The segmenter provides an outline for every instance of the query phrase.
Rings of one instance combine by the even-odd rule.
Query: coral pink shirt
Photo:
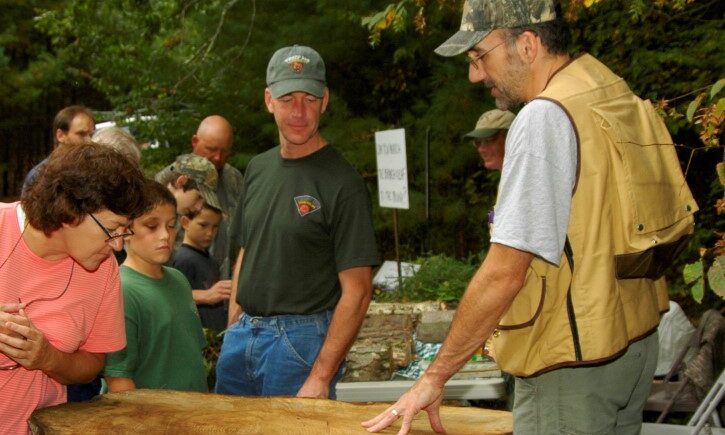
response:
[[[50,343],[62,352],[71,353],[80,350],[95,353],[106,353],[121,350],[126,344],[123,303],[117,261],[109,256],[95,272],[88,272],[71,258],[51,262],[37,256],[27,246],[21,235],[21,218],[18,213],[18,203],[8,204],[0,203],[0,303],[17,303],[18,299],[28,304],[26,314],[37,328],[44,333]],[[21,367],[11,370],[0,370],[0,434],[28,434],[27,420],[35,409],[66,402],[66,387],[39,370],[30,370]],[[0,352],[0,368],[9,366],[14,362]]]

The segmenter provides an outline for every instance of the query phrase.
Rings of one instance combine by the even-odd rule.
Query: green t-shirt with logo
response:
[[[244,246],[244,258],[237,291],[237,301],[248,314],[262,316],[285,314],[309,314],[334,309],[341,295],[338,273],[349,268],[378,265],[378,257],[372,222],[370,195],[360,175],[330,144],[310,155],[299,159],[282,159],[279,146],[253,158],[247,167],[241,201],[236,211],[231,227],[233,258]]]
[[[155,279],[122,265],[120,271],[124,303],[127,343],[125,350],[107,354],[104,375],[108,377],[123,377],[133,379],[137,388],[164,389],[207,392],[208,389],[202,351],[206,343],[189,282],[179,270],[163,266],[164,276],[160,279]]]

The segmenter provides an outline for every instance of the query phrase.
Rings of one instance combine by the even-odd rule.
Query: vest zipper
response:
[[[567,294],[567,312],[570,324],[576,361],[582,361],[581,348],[578,333],[578,329],[573,304],[571,288],[571,283],[570,283]],[[574,273],[574,267],[573,252],[567,236],[565,242],[564,251],[568,261],[573,281]]]
[[[582,359],[581,351],[576,320],[574,312],[573,304],[571,294],[571,287],[567,294],[567,310],[571,329],[576,360],[577,361],[581,361]]]

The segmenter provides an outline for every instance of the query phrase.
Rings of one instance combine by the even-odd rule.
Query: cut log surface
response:
[[[390,405],[381,403],[355,404],[328,400],[281,397],[256,398],[161,390],[136,390],[127,392],[106,394],[90,402],[64,404],[35,411],[29,421],[33,434],[176,434],[213,433],[258,434],[366,434],[359,422],[369,419],[386,409]],[[442,406],[441,417],[448,434],[512,434],[512,417],[510,412],[468,407]],[[411,434],[432,434],[426,412],[421,412],[415,418]],[[400,420],[381,433],[396,433],[401,425]]]

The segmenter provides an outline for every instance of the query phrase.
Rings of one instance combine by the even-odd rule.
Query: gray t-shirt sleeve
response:
[[[568,117],[561,107],[549,100],[532,100],[520,111],[510,128],[506,140],[504,161],[495,212],[491,241],[531,253],[558,266],[565,241],[569,218],[572,192],[576,181],[577,155],[576,135]]]

